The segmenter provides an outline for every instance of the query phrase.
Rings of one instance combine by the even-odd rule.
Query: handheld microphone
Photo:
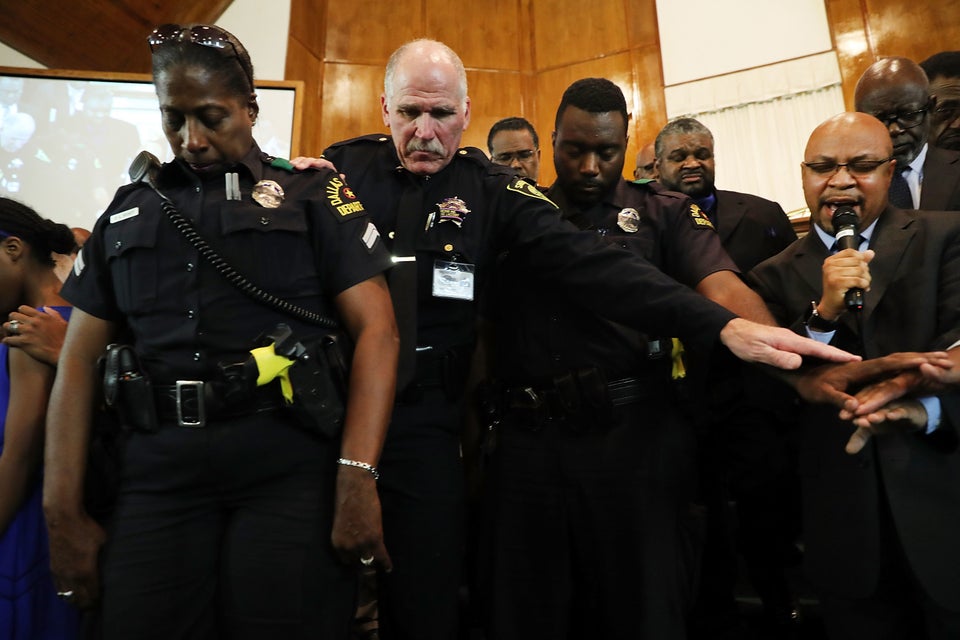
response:
[[[843,250],[848,248],[859,249],[859,218],[856,212],[852,207],[845,205],[837,208],[832,217],[832,224],[834,231],[838,250]],[[859,288],[852,288],[846,291],[844,298],[847,309],[853,311],[860,311],[863,307],[863,290]]]

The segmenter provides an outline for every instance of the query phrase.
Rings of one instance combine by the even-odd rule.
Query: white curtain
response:
[[[817,55],[667,88],[667,109],[670,120],[682,116],[694,117],[712,131],[715,140],[716,184],[718,188],[755,194],[779,202],[787,213],[805,208],[800,179],[800,165],[807,140],[812,130],[825,119],[844,110],[839,70],[834,53]]]

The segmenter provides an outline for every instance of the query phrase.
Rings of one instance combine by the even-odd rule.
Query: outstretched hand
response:
[[[739,358],[744,361],[770,365],[780,369],[798,369],[802,362],[802,356],[809,356],[824,360],[838,362],[858,361],[859,357],[836,348],[801,336],[788,329],[759,324],[742,318],[734,318],[725,325],[720,334],[721,341]]]

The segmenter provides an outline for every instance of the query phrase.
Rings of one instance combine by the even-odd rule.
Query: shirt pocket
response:
[[[284,206],[273,209],[242,203],[227,202],[220,209],[220,227],[222,231],[222,257],[233,267],[257,286],[279,297],[318,293],[316,258],[304,206]]]
[[[141,214],[109,225],[104,232],[104,253],[112,276],[118,308],[126,314],[136,313],[157,300],[158,288],[159,256],[157,250],[157,234],[160,217]]]

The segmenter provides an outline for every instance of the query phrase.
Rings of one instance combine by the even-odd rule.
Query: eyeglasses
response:
[[[832,176],[842,167],[846,167],[849,174],[856,177],[864,177],[873,173],[877,168],[893,159],[893,155],[885,159],[877,160],[860,159],[854,160],[844,163],[839,163],[833,160],[828,160],[808,162],[802,162],[804,166],[819,175],[826,176]]]
[[[901,129],[909,129],[921,125],[928,110],[926,107],[914,111],[872,114],[888,128],[893,122],[897,122]]]
[[[536,150],[527,149],[513,152],[509,152],[499,153],[492,156],[492,160],[496,163],[506,165],[511,163],[515,159],[521,162],[523,162],[531,159],[536,152]]]
[[[153,53],[158,47],[177,42],[186,42],[221,50],[230,50],[240,65],[252,89],[254,87],[252,75],[248,70],[235,45],[226,32],[214,26],[198,25],[188,28],[175,24],[165,24],[158,27],[148,36],[147,41]]]

